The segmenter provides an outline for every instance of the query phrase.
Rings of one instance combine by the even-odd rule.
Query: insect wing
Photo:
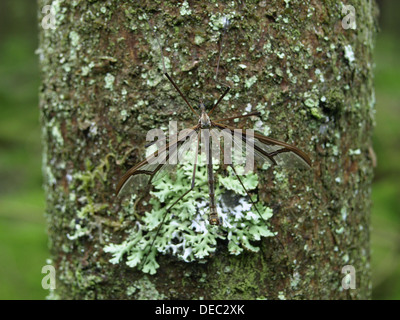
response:
[[[307,154],[301,150],[291,145],[262,135],[249,130],[236,129],[223,124],[213,122],[214,127],[220,129],[225,141],[232,144],[234,153],[241,154],[243,159],[244,157],[248,163],[252,158],[262,165],[264,162],[274,165],[283,165],[291,167],[297,167],[310,168],[311,164],[311,161]]]
[[[181,160],[186,158],[186,155],[193,147],[196,136],[198,126],[191,128],[182,130],[177,137],[172,138],[170,143],[158,144],[159,148],[153,152],[144,160],[127,171],[119,181],[116,190],[117,196],[124,197],[133,193],[136,193],[148,187],[149,185],[163,178],[166,174],[171,173],[176,169],[176,164]],[[151,144],[148,146],[153,146],[157,144]]]

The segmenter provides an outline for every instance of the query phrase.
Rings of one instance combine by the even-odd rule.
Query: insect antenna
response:
[[[225,87],[226,85],[222,83],[217,80],[218,78],[219,68],[223,45],[223,40],[228,28],[230,23],[228,19],[225,16],[224,21],[224,26],[223,31],[221,35],[220,42],[219,53],[217,62],[217,66],[216,70],[215,79],[216,82],[224,85]]]
[[[161,56],[163,71],[164,74],[168,73],[166,72],[165,61],[163,53],[163,48],[159,39],[156,33],[156,31],[154,27],[148,19],[146,20],[151,30],[153,31],[154,35],[155,38],[159,47]]]
[[[166,70],[165,63],[165,61],[163,53],[163,48],[156,33],[156,31],[152,26],[149,20],[147,20],[148,23],[150,28],[153,32],[158,45],[159,46],[162,60],[163,72],[164,74],[174,87],[193,113],[197,116],[198,116],[198,114],[194,109],[187,99],[185,95],[182,93],[180,89],[171,77]]]
[[[219,53],[218,57],[216,70],[215,79],[214,79],[216,83],[220,84],[226,88],[224,92],[212,108],[208,113],[209,117],[211,115],[222,100],[229,91],[230,90],[230,86],[218,80],[218,76],[220,63],[221,55],[222,55],[223,41],[224,36],[226,33],[229,26],[229,20],[225,17],[223,30],[221,34]]]

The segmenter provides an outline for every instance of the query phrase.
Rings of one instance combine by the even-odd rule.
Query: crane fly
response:
[[[134,178],[145,178],[145,182],[149,185],[158,179],[161,173],[170,166],[173,158],[182,158],[182,154],[188,150],[188,140],[194,147],[193,169],[191,179],[191,187],[186,191],[166,209],[152,242],[150,252],[169,211],[195,188],[195,179],[201,141],[206,159],[209,203],[209,224],[217,226],[221,224],[216,207],[213,161],[213,143],[216,136],[223,137],[225,151],[227,146],[244,151],[242,141],[247,146],[251,146],[255,157],[258,162],[267,162],[272,165],[300,163],[308,168],[312,165],[308,155],[297,147],[255,132],[233,127],[223,123],[232,120],[260,116],[260,112],[254,112],[213,120],[211,117],[231,88],[228,84],[218,99],[211,107],[208,113],[204,102],[200,101],[197,111],[192,105],[168,72],[166,71],[162,47],[157,37],[156,37],[161,53],[164,75],[180,96],[197,121],[193,127],[183,130],[176,136],[167,141],[166,138],[148,144],[147,147],[158,143],[158,149],[145,159],[128,170],[119,181],[116,188],[116,194],[120,195],[128,186],[139,185],[140,181]],[[247,195],[262,221],[264,220],[238,173],[230,156],[224,153],[224,163],[232,169],[241,186]],[[216,73],[217,78],[222,47],[223,34],[222,33]],[[224,28],[224,34],[228,25],[226,22]],[[217,146],[222,147],[220,141]]]

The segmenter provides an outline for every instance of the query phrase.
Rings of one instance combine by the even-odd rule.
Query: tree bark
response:
[[[69,1],[57,0],[52,2],[55,12],[55,30],[40,28],[40,57],[42,76],[40,103],[44,151],[43,167],[47,200],[47,212],[52,261],[57,273],[57,288],[51,297],[64,299],[366,299],[371,295],[369,232],[371,199],[370,194],[373,165],[372,135],[374,108],[372,61],[373,39],[376,28],[376,7],[373,1],[352,0],[356,15],[356,29],[343,29],[342,1],[229,1],[225,2],[183,1]],[[157,256],[160,267],[153,276],[127,266],[125,257],[117,264],[110,264],[111,255],[103,250],[107,244],[123,242],[134,225],[135,216],[114,198],[115,185],[125,170],[144,159],[144,147],[147,131],[167,124],[169,119],[181,121],[188,127],[193,126],[192,113],[163,75],[159,48],[146,19],[159,28],[158,35],[164,45],[168,71],[191,101],[218,99],[222,91],[214,81],[222,19],[226,14],[231,24],[224,39],[219,78],[233,85],[228,99],[224,100],[214,118],[239,114],[249,107],[262,112],[263,127],[269,136],[295,145],[310,155],[313,164],[309,172],[288,168],[276,168],[259,172],[258,196],[260,201],[274,210],[270,226],[279,235],[262,239],[260,253],[244,252],[236,256],[229,254],[224,240],[219,242],[215,253],[203,263],[179,261],[168,255]],[[355,267],[356,289],[342,288],[342,268],[347,265]],[[48,1],[38,0],[40,10]]]

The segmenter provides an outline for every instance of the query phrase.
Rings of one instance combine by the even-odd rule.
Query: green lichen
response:
[[[285,53],[281,52],[283,53],[279,53],[278,51],[277,55],[279,59],[283,59],[285,57]]]
[[[86,162],[86,170],[84,171],[77,172],[70,177],[70,190],[69,198],[71,202],[74,202],[76,197],[75,190],[78,192],[83,191],[85,194],[80,196],[79,201],[81,203],[81,207],[77,210],[76,215],[69,223],[70,233],[66,234],[69,240],[75,240],[78,238],[89,235],[93,228],[97,228],[100,226],[95,222],[90,222],[88,225],[83,222],[88,218],[92,219],[99,212],[108,208],[109,207],[108,203],[96,202],[93,197],[93,193],[92,191],[98,181],[104,184],[107,179],[107,174],[110,167],[109,159],[116,156],[109,152],[98,165],[94,167],[88,159]]]
[[[77,47],[78,46],[80,41],[80,37],[78,33],[76,31],[72,31],[69,33],[69,37],[71,41],[71,45],[75,47]]]
[[[355,155],[359,155],[361,154],[361,150],[359,149],[354,149],[356,150],[350,149],[349,151],[349,155],[351,156]]]
[[[128,116],[128,112],[125,110],[121,110],[121,114],[120,112],[122,120],[125,121],[126,120]]]
[[[319,99],[307,98],[304,102],[305,105],[309,108],[312,115],[313,116],[317,119],[322,119],[324,116],[321,111],[319,107],[318,109],[319,103]]]
[[[105,83],[104,88],[111,90],[113,90],[113,86],[114,84],[115,78],[112,74],[108,73],[107,74],[104,79]]]
[[[192,12],[192,10],[191,10],[189,5],[187,1],[185,0],[182,4],[181,9],[180,7],[180,12],[181,16],[190,15]]]
[[[160,300],[168,298],[163,294],[158,292],[158,291],[154,285],[147,277],[144,277],[136,281],[130,286],[127,289],[127,295],[130,296],[136,293],[136,299],[139,300]]]
[[[345,57],[348,61],[350,64],[351,66],[355,60],[355,56],[352,48],[351,45],[347,45],[344,47]]]
[[[63,146],[64,142],[62,135],[58,127],[57,126],[53,126],[51,131],[53,136],[55,139],[55,140],[59,146]]]
[[[257,76],[252,76],[252,77],[246,80],[245,83],[245,87],[248,88],[249,88],[254,85],[257,81]]]
[[[216,250],[217,239],[228,240],[228,250],[231,255],[240,255],[244,249],[257,253],[260,249],[252,242],[259,241],[263,237],[270,237],[275,235],[268,227],[265,222],[272,216],[272,210],[261,204],[257,204],[258,211],[262,214],[263,221],[246,197],[246,193],[232,171],[226,176],[219,176],[217,187],[215,191],[216,197],[219,201],[217,206],[222,222],[222,226],[210,226],[207,220],[208,206],[204,196],[208,194],[207,175],[206,166],[199,166],[196,176],[196,188],[185,197],[183,201],[178,202],[166,216],[165,221],[166,204],[172,204],[186,191],[190,188],[193,166],[190,162],[184,164],[177,169],[175,178],[167,175],[156,182],[150,203],[153,209],[146,213],[141,222],[137,221],[128,238],[122,244],[110,244],[105,247],[105,251],[110,253],[114,256],[110,261],[115,264],[121,262],[125,254],[127,254],[127,265],[131,267],[137,267],[146,273],[155,274],[159,266],[156,260],[157,254],[170,254],[185,262],[201,261],[205,259]],[[257,187],[258,179],[257,174],[251,173],[240,177],[246,188],[251,191]],[[164,219],[164,222],[156,239],[157,230]],[[154,239],[154,245],[150,252],[150,246]],[[199,159],[201,164],[205,159]]]
[[[316,107],[312,107],[310,110],[312,116],[316,118],[316,119],[320,119],[324,118],[324,115],[322,114],[320,109]]]
[[[218,31],[226,26],[227,21],[231,21],[233,20],[235,16],[235,12],[233,11],[228,12],[230,13],[224,14],[218,13],[210,15],[210,19],[209,24],[214,31]]]
[[[202,36],[198,35],[195,35],[195,37],[194,41],[196,45],[200,45],[205,42],[205,40]]]

